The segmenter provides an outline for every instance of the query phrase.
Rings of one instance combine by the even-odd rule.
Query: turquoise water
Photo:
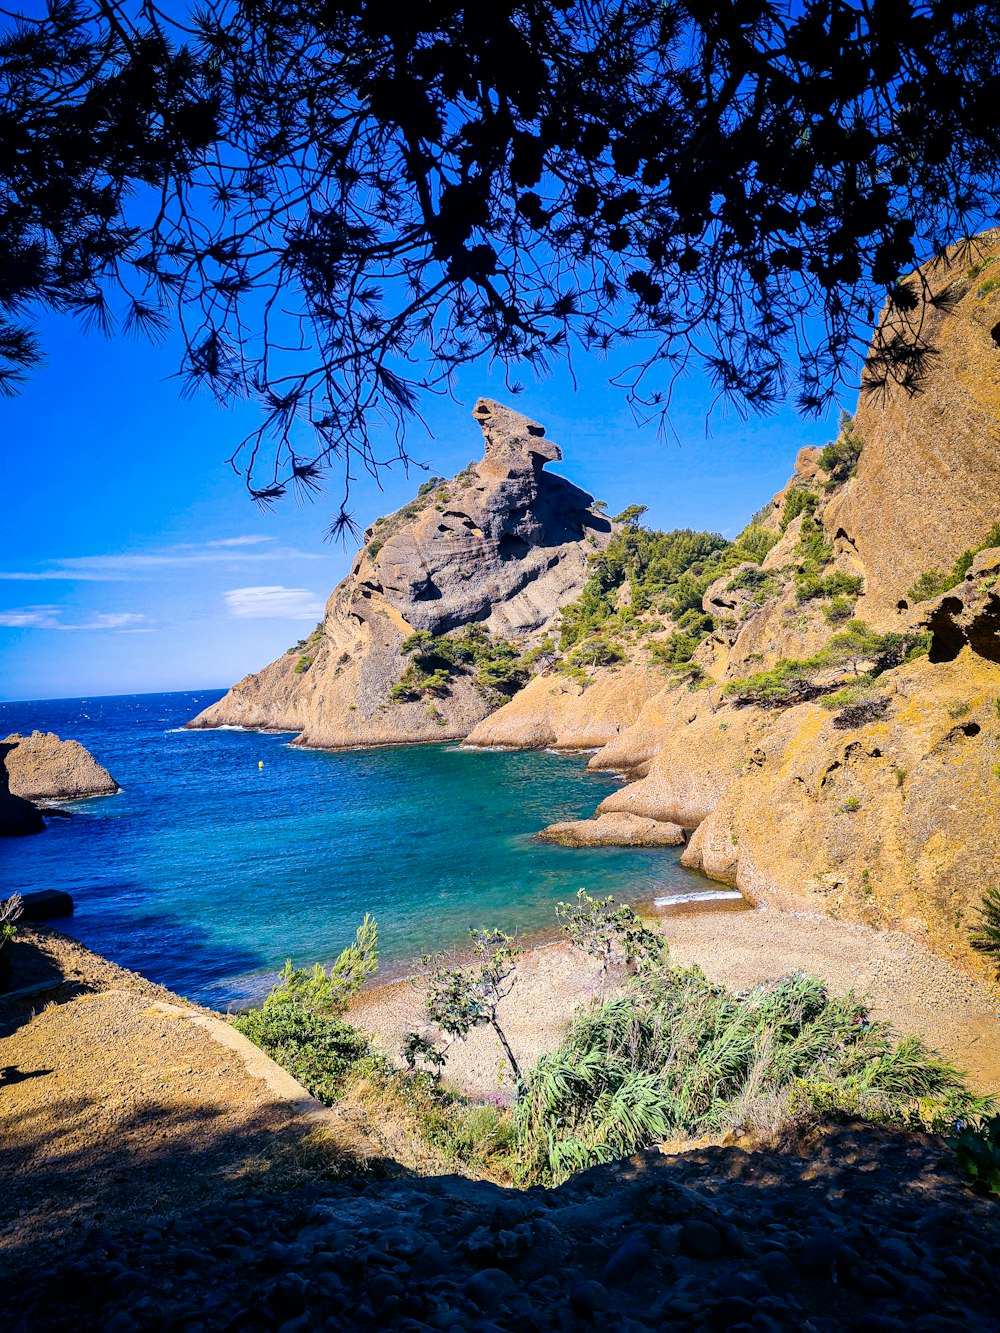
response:
[[[2,894],[48,887],[70,891],[77,911],[59,927],[116,961],[203,1003],[221,1007],[262,994],[287,955],[300,964],[335,957],[367,910],[378,919],[384,972],[397,975],[425,951],[461,945],[470,926],[497,926],[529,933],[553,928],[555,904],[581,888],[631,901],[708,885],[681,867],[674,850],[566,849],[537,842],[531,835],[554,820],[587,816],[616,783],[585,771],[586,759],[542,753],[475,752],[443,744],[328,753],[292,749],[288,737],[238,731],[190,732],[177,729],[222,692],[200,692],[0,705],[0,737],[11,731],[49,730],[84,743],[124,787],[120,795],[74,803],[72,819],[52,819],[43,835],[0,842],[0,883]]]

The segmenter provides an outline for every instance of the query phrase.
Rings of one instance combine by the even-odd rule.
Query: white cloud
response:
[[[236,618],[298,619],[318,620],[323,614],[323,603],[317,595],[305,589],[272,585],[231,589],[224,594],[230,615]]]
[[[146,552],[124,553],[59,558],[51,561],[48,567],[40,570],[22,570],[0,571],[0,581],[37,581],[60,580],[83,581],[119,581],[154,574],[159,570],[215,564],[226,565],[252,564],[277,559],[319,560],[323,555],[274,545],[271,537],[246,535],[209,541],[201,545],[183,544]],[[261,550],[247,548],[263,546]]]
[[[0,627],[17,628],[36,628],[66,631],[89,630],[108,630],[131,633],[152,632],[147,618],[142,614],[121,612],[109,613],[96,613],[89,620],[69,624],[61,622],[62,608],[55,606],[35,606],[0,611]]]
[[[227,547],[235,547],[257,545],[274,541],[272,537],[260,535],[244,535],[209,541],[204,544],[208,547],[212,548]]]

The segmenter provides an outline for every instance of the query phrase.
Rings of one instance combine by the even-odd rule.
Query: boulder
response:
[[[621,812],[608,812],[586,820],[557,822],[538,833],[540,839],[570,847],[600,846],[657,847],[682,845],[685,841],[685,831],[677,824]]]
[[[54,734],[35,731],[29,737],[14,733],[0,743],[0,760],[5,766],[10,794],[27,800],[52,799],[73,799],[92,796],[115,794],[120,790],[119,785],[80,743],[74,740],[62,740]]]

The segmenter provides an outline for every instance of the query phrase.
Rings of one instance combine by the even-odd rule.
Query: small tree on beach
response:
[[[631,908],[623,904],[616,905],[613,897],[593,898],[581,887],[574,903],[559,902],[555,912],[562,931],[573,946],[599,959],[601,991],[603,995],[608,969],[618,956],[629,967],[637,971],[665,960],[667,953],[666,943],[662,936],[645,925]]]
[[[427,982],[426,1011],[429,1021],[449,1038],[447,1046],[457,1039],[465,1039],[474,1028],[487,1025],[493,1029],[509,1063],[519,1090],[524,1084],[523,1075],[500,1020],[499,1009],[502,1002],[511,992],[515,983],[516,961],[522,950],[513,937],[498,929],[482,930],[472,928],[473,961],[466,967],[447,967],[441,956],[424,960],[433,966]],[[404,1050],[427,1057],[421,1041],[410,1042],[417,1034],[408,1034]]]
[[[350,996],[357,992],[366,980],[376,973],[378,966],[378,934],[376,920],[367,913],[356,932],[354,941],[343,950],[327,972],[318,962],[311,968],[298,969],[288,960],[278,982],[265,1001],[265,1008],[292,1002],[319,1015],[336,1016],[343,1012]]]

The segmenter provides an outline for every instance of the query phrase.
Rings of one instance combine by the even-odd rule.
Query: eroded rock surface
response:
[[[0,742],[0,761],[5,769],[10,793],[25,800],[68,799],[114,794],[120,790],[119,785],[80,743],[74,740],[62,740],[56,734],[34,731],[29,737],[14,733]]]
[[[587,820],[557,822],[549,826],[538,835],[541,839],[567,846],[607,846],[658,847],[684,845],[685,831],[677,824],[621,812],[607,812]]]
[[[250,675],[188,725],[195,727],[235,725],[300,731],[299,744],[330,747],[464,738],[495,706],[467,675],[459,674],[432,697],[397,701],[391,696],[407,665],[399,646],[417,630],[439,635],[474,623],[502,639],[522,645],[551,625],[560,607],[579,593],[587,576],[586,555],[603,546],[612,524],[591,509],[592,498],[567,480],[543,469],[562,455],[540,425],[492,400],[480,399],[473,414],[486,441],[484,458],[370,528],[350,574],[331,595],[320,630],[302,653],[286,654],[261,672]]]

